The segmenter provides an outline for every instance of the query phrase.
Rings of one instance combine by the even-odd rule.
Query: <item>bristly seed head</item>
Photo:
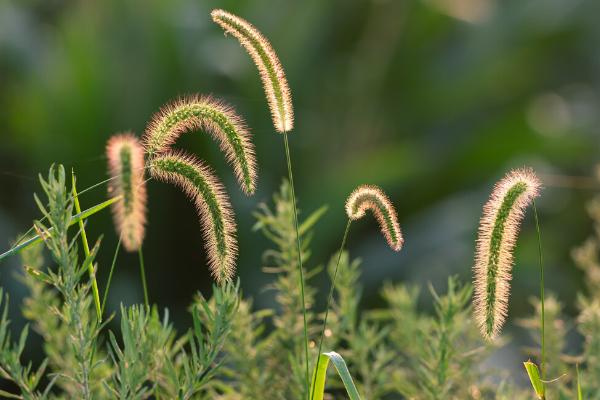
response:
[[[220,9],[215,9],[211,14],[213,21],[219,25],[228,33],[236,37],[249,54],[257,67],[260,75],[271,112],[274,125],[277,131],[282,133],[292,131],[294,119],[291,97],[291,92],[281,63],[270,43],[254,26],[244,19]]]
[[[367,210],[371,210],[375,216],[381,228],[381,230],[389,245],[395,251],[400,251],[404,242],[398,221],[396,212],[390,200],[380,188],[372,185],[361,185],[354,190],[347,199],[345,208],[348,216],[351,220],[356,220],[362,218],[365,214]]]
[[[123,196],[122,200],[116,202],[112,205],[113,215],[116,227],[126,250],[131,252],[138,250],[141,246],[144,238],[146,218],[146,186],[144,178],[144,149],[137,137],[130,132],[113,136],[108,142],[106,149],[109,173],[113,179],[108,184],[109,196]]]
[[[177,185],[194,201],[200,218],[210,269],[213,276],[220,285],[231,280],[235,272],[235,262],[237,254],[236,228],[232,208],[224,188],[217,178],[207,166],[193,156],[181,153],[169,152],[155,157],[150,160],[150,173],[154,178]]]
[[[163,154],[170,150],[171,146],[183,132],[194,130],[203,130],[207,132],[217,141],[227,160],[233,167],[236,177],[244,192],[248,194],[254,193],[256,184],[256,161],[255,152],[248,128],[242,118],[236,114],[233,108],[222,102],[206,96],[190,96],[178,100],[166,105],[153,116],[146,129],[143,140],[147,152],[150,158]]]
[[[483,336],[488,340],[492,340],[499,334],[507,316],[509,299],[511,274],[513,263],[513,252],[520,226],[525,210],[539,194],[541,187],[541,183],[531,168],[511,170],[501,181],[496,184],[488,201],[483,208],[483,214],[480,221],[476,250],[474,268],[474,315]]]

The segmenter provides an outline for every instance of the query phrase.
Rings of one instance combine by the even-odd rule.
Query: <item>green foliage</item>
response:
[[[4,397],[30,399],[58,398],[131,399],[298,399],[304,395],[303,323],[293,202],[285,180],[270,205],[262,204],[256,213],[256,228],[272,241],[272,248],[264,252],[264,271],[274,276],[267,289],[274,293],[275,307],[254,311],[251,299],[242,300],[238,284],[215,285],[210,300],[198,294],[190,307],[192,328],[178,336],[166,310],[160,313],[156,306],[120,306],[120,329],[111,331],[97,321],[88,270],[99,250],[99,242],[82,258],[78,246],[81,231],[71,231],[75,210],[62,167],[53,167],[47,178],[41,180],[47,199],[36,198],[44,219],[33,224],[46,246],[34,245],[21,252],[25,271],[20,277],[30,292],[23,305],[24,315],[44,341],[45,361],[36,368],[21,360],[29,329],[25,328],[16,343],[11,339],[5,301],[0,320],[0,376],[13,382],[18,392],[0,392]],[[361,311],[361,263],[342,251],[324,342],[324,355],[319,367],[315,396],[377,399],[531,399],[532,392],[498,376],[485,364],[495,347],[482,339],[472,315],[470,284],[461,284],[454,276],[448,279],[445,294],[431,287],[426,297],[417,286],[386,283],[381,293],[385,306]],[[581,311],[576,326],[585,339],[582,355],[575,357],[563,354],[569,325],[564,321],[561,304],[552,295],[545,299],[547,372],[550,381],[543,384],[547,397],[562,399],[576,398],[599,399],[600,388],[594,378],[600,373],[600,299],[596,291],[579,297]],[[316,348],[324,313],[314,307],[317,291],[312,283],[324,268],[316,266],[306,269],[307,323],[311,341],[311,361],[316,355]],[[300,224],[302,258],[308,261],[314,229],[325,208],[310,213]],[[532,299],[534,314],[519,323],[530,332],[536,346],[525,350],[533,357],[539,357],[540,299]],[[575,253],[577,261],[591,278],[600,268],[591,256],[599,241],[593,238]],[[338,257],[336,252],[323,270],[332,279]],[[43,247],[53,260],[49,267],[44,266]],[[433,312],[422,311],[420,302],[433,304]],[[327,368],[328,357],[334,357],[335,368]],[[529,372],[535,376],[535,364],[529,364]],[[576,375],[575,363],[581,363],[581,371]],[[589,279],[591,290],[597,281]]]
[[[231,328],[232,319],[238,308],[238,287],[230,284],[214,288],[211,301],[198,296],[192,308],[193,330],[178,338],[169,320],[167,310],[161,320],[156,307],[149,309],[142,306],[121,307],[121,328],[119,333],[107,332],[104,324],[99,324],[92,304],[93,299],[86,273],[99,249],[99,242],[91,249],[88,257],[80,260],[77,244],[80,232],[70,236],[69,228],[79,216],[73,215],[74,205],[66,185],[64,169],[60,166],[51,168],[48,178],[40,180],[48,201],[36,200],[46,222],[35,221],[34,225],[53,261],[54,267],[45,269],[41,245],[32,245],[22,252],[22,258],[26,273],[20,277],[31,293],[24,301],[23,314],[32,322],[34,330],[42,336],[47,360],[33,373],[31,365],[23,366],[19,362],[27,335],[27,328],[23,330],[18,343],[13,345],[10,339],[5,306],[0,324],[0,373],[18,386],[21,392],[16,398],[38,399],[51,395],[61,398],[102,399],[114,398],[129,399],[143,399],[151,397],[190,399],[209,391],[209,383],[222,364],[222,348]],[[36,389],[42,377],[49,380],[46,391],[40,394]]]
[[[20,334],[18,342],[13,343],[9,329],[8,310],[8,295],[4,296],[3,290],[0,288],[0,305],[1,309],[0,326],[0,375],[5,379],[13,381],[18,387],[23,397],[1,390],[0,395],[10,398],[43,399],[47,397],[48,393],[54,383],[52,382],[48,385],[44,393],[40,393],[37,389],[47,367],[47,359],[45,359],[35,372],[33,372],[31,362],[24,366],[21,362],[21,356],[25,347],[28,334],[28,327],[26,326]]]

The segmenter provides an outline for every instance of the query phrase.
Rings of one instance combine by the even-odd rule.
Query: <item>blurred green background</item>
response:
[[[38,214],[31,194],[39,189],[36,176],[55,161],[76,169],[80,190],[106,178],[105,142],[113,133],[129,129],[141,135],[150,116],[171,99],[191,93],[213,94],[232,104],[251,126],[259,164],[259,186],[256,196],[244,197],[213,141],[201,135],[185,135],[176,145],[199,155],[215,168],[229,191],[238,222],[240,254],[238,266],[244,293],[254,298],[258,308],[271,306],[274,297],[262,288],[273,278],[261,272],[261,254],[270,243],[252,230],[257,203],[268,201],[286,173],[282,137],[274,132],[256,68],[234,38],[226,38],[208,16],[213,7],[225,8],[253,22],[271,40],[284,65],[292,89],[297,125],[290,137],[297,192],[303,216],[326,203],[330,209],[318,225],[308,266],[322,264],[339,246],[345,222],[344,199],[357,184],[380,184],[396,204],[407,243],[399,255],[388,249],[373,219],[353,225],[349,240],[351,256],[363,258],[364,307],[379,305],[378,292],[384,279],[434,285],[442,290],[447,275],[456,273],[468,282],[480,210],[493,184],[511,167],[530,165],[539,173],[546,187],[539,202],[548,288],[565,302],[567,314],[573,314],[575,293],[583,288],[580,274],[570,259],[570,249],[593,231],[584,206],[598,189],[593,167],[599,158],[600,114],[600,2],[593,0],[345,0],[264,1],[140,0],[126,1],[0,0],[0,242],[4,249]],[[179,327],[189,324],[186,308],[196,291],[211,291],[198,222],[192,205],[175,187],[149,182],[149,222],[144,249],[151,301],[169,309]],[[509,328],[518,337],[515,319],[532,311],[527,298],[538,292],[536,239],[532,217],[528,213],[517,248]],[[120,302],[142,302],[136,257],[121,253],[108,307],[115,310]],[[99,271],[102,287],[117,240],[108,211],[88,222],[91,239],[105,233]],[[14,259],[0,265],[0,283],[12,293],[15,315],[23,289],[14,277],[19,261]],[[81,197],[84,209],[107,198],[104,187]],[[327,289],[327,281],[319,275],[313,283]],[[428,308],[429,296],[424,289],[423,307]],[[573,338],[572,351],[577,351],[577,336]]]

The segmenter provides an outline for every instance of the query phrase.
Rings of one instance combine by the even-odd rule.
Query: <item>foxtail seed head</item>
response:
[[[294,119],[291,94],[283,68],[276,54],[269,41],[249,22],[237,16],[220,9],[215,9],[211,14],[213,21],[219,25],[228,33],[236,37],[249,54],[259,70],[260,75],[271,112],[274,126],[278,132],[290,132],[293,128]]]
[[[503,179],[496,184],[488,201],[483,208],[476,247],[474,270],[474,314],[483,336],[490,340],[495,338],[500,332],[507,315],[509,298],[511,274],[513,263],[513,252],[520,226],[525,210],[539,194],[541,183],[531,168],[511,170]]]
[[[109,173],[113,179],[109,182],[108,191],[111,196],[122,196],[122,200],[113,203],[112,207],[115,224],[124,246],[126,250],[131,252],[138,250],[141,246],[144,238],[146,218],[146,186],[144,178],[144,150],[139,140],[130,132],[113,136],[108,142],[106,149]]]
[[[381,228],[382,232],[390,247],[395,251],[400,251],[404,242],[398,221],[396,212],[390,200],[381,189],[376,186],[370,185],[361,185],[354,190],[347,199],[345,208],[348,216],[351,220],[356,220],[362,218],[365,214],[367,210],[371,210],[375,216]]]
[[[256,161],[254,147],[251,140],[249,131],[243,119],[234,112],[233,108],[222,102],[206,96],[190,96],[178,100],[166,105],[153,116],[146,129],[143,140],[146,150],[151,158],[166,152],[182,133],[192,130],[203,130],[209,133],[219,144],[220,148],[225,154],[227,161],[232,165],[237,179],[245,193],[251,194],[255,191],[256,181]]]
[[[237,254],[236,229],[232,208],[224,188],[215,175],[211,172],[210,168],[194,157],[182,153],[168,152],[150,159],[150,172],[153,177],[163,181],[177,185],[192,199],[196,206],[201,223],[208,257],[209,267],[214,278],[221,284],[231,280],[235,271],[235,262]]]

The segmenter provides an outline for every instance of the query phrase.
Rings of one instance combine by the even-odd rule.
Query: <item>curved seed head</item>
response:
[[[150,159],[150,173],[155,178],[179,186],[191,199],[195,203],[200,219],[208,257],[209,267],[213,276],[218,283],[222,284],[232,279],[235,271],[235,262],[237,254],[236,228],[232,208],[224,188],[208,167],[195,157],[181,153],[169,152]]]
[[[519,229],[525,210],[539,194],[541,183],[531,168],[511,170],[505,177],[496,184],[489,199],[483,208],[483,214],[480,221],[476,250],[474,268],[474,314],[483,336],[490,340],[494,338],[499,334],[507,316],[513,258],[513,252]]]
[[[381,230],[389,245],[395,251],[400,251],[404,242],[398,221],[396,212],[390,200],[379,187],[371,185],[361,185],[354,190],[347,199],[345,207],[348,217],[352,220],[356,220],[362,218],[365,214],[367,210],[371,210],[375,216],[381,228]]]
[[[271,112],[274,126],[278,132],[290,132],[293,128],[294,119],[291,94],[283,68],[276,54],[269,41],[249,22],[237,16],[220,9],[215,9],[211,14],[213,21],[219,25],[228,33],[233,34],[250,55],[257,67],[260,75]]]
[[[108,168],[110,176],[115,178],[109,182],[108,189],[110,196],[122,195],[123,199],[114,203],[112,207],[115,225],[126,250],[131,252],[138,250],[141,246],[144,238],[146,218],[146,184],[144,178],[144,149],[137,137],[130,133],[114,135],[107,143],[106,151],[108,162]]]
[[[191,96],[180,99],[168,104],[153,116],[146,129],[143,141],[150,158],[165,153],[183,132],[194,130],[203,130],[209,133],[219,144],[220,148],[224,153],[228,162],[232,165],[237,179],[245,193],[252,194],[255,190],[257,173],[255,152],[248,128],[242,118],[235,113],[231,106],[207,96]]]

